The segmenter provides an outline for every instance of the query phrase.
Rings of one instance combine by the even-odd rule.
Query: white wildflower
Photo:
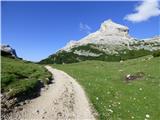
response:
[[[99,100],[98,96],[97,98],[96,96],[96,100]]]
[[[131,116],[132,119],[134,119],[134,116]]]
[[[139,88],[140,91],[142,91],[142,88]]]
[[[146,114],[146,118],[149,118],[151,116],[148,114]]]

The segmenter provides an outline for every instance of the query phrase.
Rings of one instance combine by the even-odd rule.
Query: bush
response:
[[[156,50],[158,51],[153,52],[153,57],[160,57],[160,50]]]

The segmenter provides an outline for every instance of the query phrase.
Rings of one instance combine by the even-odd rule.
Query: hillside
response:
[[[71,41],[64,47],[58,51],[54,54],[51,55],[47,58],[40,61],[40,63],[46,64],[59,63],[57,64],[67,63],[71,63],[78,62],[86,60],[92,60],[113,61],[119,61],[129,59],[136,58],[147,55],[151,55],[154,51],[160,50],[160,38],[159,36],[143,40],[140,40],[130,36],[129,33],[129,28],[126,26],[121,25],[116,23],[111,20],[106,20],[108,21],[105,21],[101,24],[100,29],[93,33],[91,33],[87,36],[77,41]]]
[[[2,116],[3,118],[3,114],[9,112],[12,108],[14,106],[20,102],[25,100],[28,99],[38,96],[40,91],[40,88],[47,84],[49,84],[52,77],[52,75],[42,66],[29,62],[21,60],[14,58],[7,57],[1,56],[1,91],[2,95],[1,98]]]
[[[60,69],[66,72],[77,80],[82,86],[86,92],[90,100],[99,114],[99,119],[104,120],[129,120],[133,119],[138,120],[145,120],[143,119],[152,120],[160,120],[159,113],[160,109],[159,105],[160,97],[159,93],[160,89],[160,73],[159,75],[160,67],[160,57],[152,58],[152,56],[148,56],[135,59],[129,60],[122,62],[113,62],[93,61],[95,60],[82,62],[72,64],[58,65],[53,65],[53,67]]]

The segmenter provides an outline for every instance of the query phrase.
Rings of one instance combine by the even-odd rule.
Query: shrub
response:
[[[156,50],[158,51],[153,52],[153,57],[160,57],[160,50]]]

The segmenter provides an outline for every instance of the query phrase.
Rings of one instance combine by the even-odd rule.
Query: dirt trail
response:
[[[95,118],[85,94],[81,86],[71,77],[67,74],[62,71],[53,68],[49,66],[45,66],[54,76],[54,83],[49,86],[48,90],[43,91],[40,96],[32,100],[31,100],[29,104],[23,105],[23,110],[19,111],[15,111],[10,115],[9,120],[59,120],[65,120],[69,119],[76,120],[95,120]]]

